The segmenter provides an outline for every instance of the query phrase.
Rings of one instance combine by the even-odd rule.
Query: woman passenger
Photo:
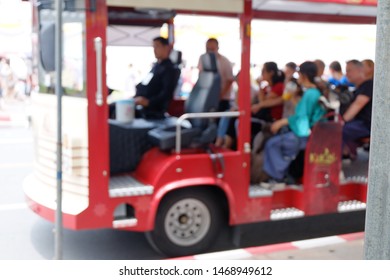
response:
[[[271,130],[275,135],[268,140],[265,146],[263,170],[271,179],[261,184],[265,187],[275,187],[276,183],[284,181],[287,177],[287,171],[290,164],[301,150],[305,149],[307,141],[313,125],[319,121],[325,113],[319,102],[321,94],[320,90],[316,87],[315,78],[317,75],[317,66],[312,61],[306,61],[300,65],[298,73],[299,75],[298,82],[303,89],[303,96],[296,106],[294,114],[287,118],[284,118],[275,122],[271,126]]]
[[[262,76],[260,82],[260,90],[258,96],[258,102],[251,107],[252,113],[252,117],[271,122],[275,120],[281,119],[283,111],[283,98],[285,74],[280,70],[275,62],[266,62],[263,66],[261,74]],[[267,86],[261,87],[262,82],[266,82]]]
[[[284,73],[280,70],[275,62],[266,62],[263,66],[261,74],[262,74],[261,78],[259,82],[260,88],[257,98],[257,102],[251,106],[252,115],[251,130],[251,140],[253,140],[254,136],[261,130],[262,126],[261,122],[257,122],[256,120],[261,120],[267,122],[272,122],[281,118],[283,111],[283,99],[282,97],[284,89],[284,81],[285,77]],[[230,121],[228,129],[225,138],[225,143],[224,147],[229,148],[234,146],[236,138],[237,119],[233,118]],[[267,86],[260,87],[263,82]]]

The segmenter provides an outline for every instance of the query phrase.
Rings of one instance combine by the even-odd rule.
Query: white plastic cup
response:
[[[132,122],[134,118],[134,100],[132,99],[127,99],[125,100],[120,100],[116,102],[116,120],[120,122],[126,122],[124,123]]]
[[[282,97],[284,101],[290,100],[295,93],[298,87],[296,83],[289,81],[285,86],[284,92]]]

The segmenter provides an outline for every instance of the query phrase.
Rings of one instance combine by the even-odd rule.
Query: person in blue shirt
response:
[[[344,75],[342,71],[341,64],[337,61],[333,61],[329,66],[329,68],[331,76],[328,80],[328,83],[335,86],[336,87],[341,86],[345,86],[350,87],[354,86],[354,84],[350,82],[346,76],[347,75]]]
[[[271,187],[276,182],[283,182],[287,175],[287,171],[290,164],[301,150],[305,149],[308,138],[311,132],[311,128],[322,118],[325,113],[325,109],[320,105],[319,100],[321,93],[316,84],[315,79],[317,75],[317,67],[315,63],[310,61],[306,61],[300,65],[298,73],[299,75],[298,82],[303,89],[304,93],[301,99],[296,106],[294,114],[287,118],[282,119],[273,123],[270,130],[276,135],[270,138],[265,145],[263,170],[270,178],[270,180],[261,184],[265,187]]]

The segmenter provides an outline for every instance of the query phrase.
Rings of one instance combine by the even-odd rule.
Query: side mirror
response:
[[[50,72],[55,71],[55,24],[53,23],[43,23],[41,26],[39,33],[40,56],[41,62],[43,68],[46,72]]]

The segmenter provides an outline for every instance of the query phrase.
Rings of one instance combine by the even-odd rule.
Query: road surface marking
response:
[[[18,210],[25,209],[27,208],[27,204],[25,203],[16,203],[12,204],[6,204],[0,205],[0,211],[14,210]]]
[[[1,164],[0,162],[0,169],[10,169],[14,168],[29,167],[33,167],[33,162],[23,162],[19,163],[9,163]]]

